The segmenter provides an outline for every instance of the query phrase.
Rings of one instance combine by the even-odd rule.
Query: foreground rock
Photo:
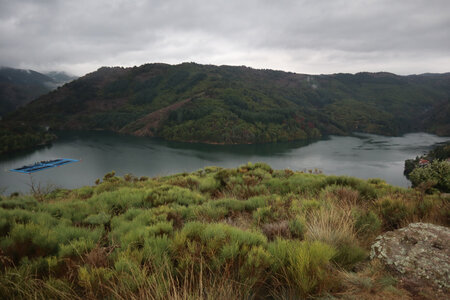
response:
[[[378,258],[387,266],[394,271],[398,272],[403,283],[414,293],[423,293],[420,290],[431,287],[437,297],[439,295],[444,295],[449,291],[450,283],[450,229],[446,227],[425,223],[413,223],[406,227],[393,231],[387,232],[377,238],[371,249],[371,259]]]

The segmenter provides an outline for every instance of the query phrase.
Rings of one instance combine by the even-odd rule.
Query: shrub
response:
[[[354,230],[353,221],[351,215],[342,210],[332,206],[328,209],[323,208],[312,212],[307,216],[306,226],[307,230],[305,235],[306,239],[313,241],[316,240],[321,241],[333,246],[338,247],[344,244],[351,244],[356,243],[356,238]]]
[[[67,219],[73,222],[80,223],[90,214],[95,212],[95,207],[91,205],[88,202],[79,200],[72,200],[74,201],[69,201],[50,203],[46,205],[41,207],[42,211],[46,212],[55,218],[60,219]]]
[[[272,263],[273,257],[261,246],[253,246],[247,254],[245,261],[240,268],[240,274],[242,279],[248,284],[254,285],[259,282],[263,283],[268,275],[268,271]]]
[[[330,185],[326,187],[321,191],[321,198],[327,201],[331,201],[335,202],[338,206],[343,207],[349,207],[354,206],[358,203],[359,197],[359,192],[350,187],[341,186],[335,185]]]
[[[306,236],[307,240],[324,242],[332,246],[336,249],[336,254],[332,260],[342,267],[350,267],[354,264],[366,258],[366,252],[361,248],[358,245],[354,229],[353,220],[350,214],[343,210],[332,206],[330,209],[323,209],[313,212],[309,217],[307,225],[307,231]]]
[[[351,177],[345,176],[327,176],[325,180],[325,185],[334,185],[347,186],[352,188],[358,191],[362,198],[368,200],[372,200],[377,197],[377,193],[376,188],[370,185],[370,184],[363,180]]]
[[[409,212],[407,207],[401,200],[397,199],[392,199],[386,198],[379,203],[379,210],[381,215],[383,219],[383,223],[386,230],[390,230],[395,229],[401,227],[403,221],[409,216]]]
[[[219,189],[220,187],[220,182],[215,179],[216,178],[211,177],[207,176],[209,177],[202,178],[199,183],[199,187],[198,187],[201,192],[211,192],[211,193]]]
[[[312,200],[305,199],[301,201],[301,210],[305,213],[307,214],[320,209],[322,206],[322,204],[317,200],[312,199]]]
[[[109,223],[111,216],[103,212],[100,212],[102,213],[90,215],[86,217],[83,221],[84,224],[95,225],[103,225]]]
[[[163,185],[153,189],[149,192],[145,201],[147,203],[152,207],[158,206],[164,204],[175,203],[186,206],[194,204],[199,204],[204,202],[205,198],[200,194],[187,189],[176,186]]]
[[[290,225],[288,221],[284,220],[283,221],[275,222],[271,223],[263,224],[261,228],[263,233],[266,235],[269,240],[273,240],[275,237],[279,237],[290,238],[291,236]]]
[[[145,207],[146,205],[145,200],[148,194],[147,190],[141,189],[125,187],[121,187],[114,191],[106,191],[95,195],[88,200],[87,201],[90,207],[96,207],[98,211],[103,211],[112,215],[119,215],[125,213],[129,208],[134,207]]]
[[[90,239],[80,238],[81,239],[73,240],[71,241],[66,244],[61,245],[59,250],[58,255],[61,258],[74,257],[81,257],[85,254],[92,250],[95,246],[95,242],[94,241]]]
[[[278,240],[269,245],[268,250],[273,257],[273,261],[272,270],[274,271],[279,282],[275,288],[287,297],[304,298],[312,293],[317,292],[325,288],[328,276],[327,272],[332,258],[336,253],[333,247],[318,241],[312,242],[284,241]]]
[[[168,263],[169,253],[171,240],[166,234],[161,236],[157,236],[151,237],[145,240],[143,249],[142,250],[143,254],[143,258],[150,264],[154,266],[163,266]]]
[[[1,208],[10,209],[18,208],[25,209],[30,209],[35,207],[38,205],[38,201],[33,197],[29,196],[13,196],[15,197],[5,198],[0,198],[0,206]]]
[[[76,190],[76,192],[77,196],[82,199],[86,199],[91,197],[92,196],[94,192],[94,188],[90,186],[86,186]]]
[[[265,207],[260,207],[254,212],[253,213],[253,218],[257,223],[258,224],[265,223],[272,219],[272,208],[269,206]]]
[[[292,237],[300,239],[303,239],[306,228],[304,219],[297,216],[293,219],[289,221],[289,228]]]
[[[362,237],[369,237],[377,234],[381,227],[381,222],[377,215],[373,211],[369,211],[353,210],[353,217],[355,220],[355,229],[358,235]]]
[[[283,180],[279,178],[272,178],[267,181],[264,182],[270,193],[275,194],[283,195],[288,193],[291,191],[289,185]]]
[[[26,256],[31,258],[36,257],[54,255],[58,252],[58,240],[55,235],[55,231],[37,224],[29,224],[16,224],[7,238],[2,240],[0,246],[4,253],[10,257],[17,263],[21,258]]]
[[[236,261],[237,263],[239,257],[243,260],[248,252],[252,247],[265,246],[267,242],[267,238],[263,235],[259,233],[241,230],[235,227],[219,223],[205,224],[198,222],[188,222],[184,227],[179,234],[175,234],[171,247],[171,251],[178,262],[177,268],[179,272],[184,272],[187,267],[194,266],[196,269],[199,265],[193,266],[194,262],[201,259],[210,265],[213,271],[217,272],[227,264],[231,264]]]
[[[357,245],[348,243],[343,243],[336,248],[336,252],[332,260],[340,266],[346,268],[350,268],[357,263],[362,261],[367,258],[367,253],[364,249]]]
[[[409,175],[409,178],[412,183],[413,187],[417,187],[422,185],[426,186],[426,191],[433,187],[441,191],[446,193],[450,192],[450,162],[436,160],[424,167],[415,168]]]

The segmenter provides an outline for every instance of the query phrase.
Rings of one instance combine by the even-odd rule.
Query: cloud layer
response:
[[[80,75],[94,70],[101,66],[131,66],[151,62],[179,63],[189,61],[211,64],[245,65],[257,68],[268,68],[311,74],[342,72],[375,71],[388,71],[401,74],[450,71],[450,0],[413,0],[401,1],[383,0],[277,1],[268,0],[226,1],[175,0],[145,1],[109,0],[101,1],[83,0],[75,1],[41,0],[0,0],[0,65],[41,70],[64,70]]]

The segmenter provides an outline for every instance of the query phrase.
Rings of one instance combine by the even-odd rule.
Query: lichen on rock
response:
[[[441,291],[445,294],[450,289],[450,229],[446,227],[425,223],[411,223],[407,227],[384,233],[377,237],[375,242],[371,248],[370,259],[378,259],[382,262],[389,268],[399,273],[401,277],[414,282],[419,285],[429,285]]]

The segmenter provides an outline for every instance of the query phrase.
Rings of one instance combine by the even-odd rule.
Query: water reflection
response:
[[[211,165],[226,167],[235,167],[244,163],[262,161],[277,169],[289,168],[294,170],[319,169],[328,174],[342,174],[364,178],[382,178],[394,185],[407,186],[408,182],[403,175],[404,160],[424,153],[436,144],[450,139],[423,133],[408,134],[401,137],[389,137],[357,133],[353,136],[347,137],[331,136],[327,139],[270,144],[240,145],[210,145],[170,142],[158,139],[143,138],[121,135],[105,132],[60,132],[60,138],[52,146],[42,147],[36,150],[0,157],[0,189],[6,189],[5,193],[16,191],[29,192],[30,178],[26,175],[3,171],[37,161],[61,157],[81,159],[80,163],[35,173],[33,180],[42,185],[51,184],[59,187],[70,188],[93,184],[95,180],[111,170],[115,170],[120,175],[132,173],[138,176],[162,176],[180,172],[190,172]]]

